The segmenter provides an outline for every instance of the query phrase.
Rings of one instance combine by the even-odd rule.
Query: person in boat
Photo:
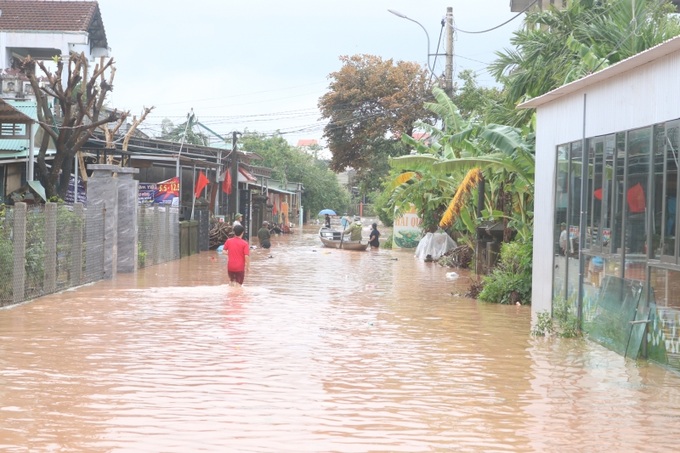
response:
[[[329,214],[325,214],[325,221],[324,225],[326,228],[330,228],[331,226],[331,219]]]
[[[347,213],[344,213],[341,219],[341,225],[343,230],[344,230],[349,226],[350,222],[350,220]]]
[[[362,238],[362,225],[361,220],[359,216],[354,216],[353,221],[343,232],[343,237],[350,241],[355,241],[359,242]]]

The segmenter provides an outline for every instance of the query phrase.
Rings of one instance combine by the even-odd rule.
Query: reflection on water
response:
[[[445,279],[448,269],[414,259],[412,253],[385,250],[356,252],[320,248],[314,228],[274,239],[271,251],[253,250],[253,263],[243,288],[228,287],[224,257],[212,251],[165,264],[0,311],[0,450],[11,452],[75,451],[90,452],[253,452],[594,451],[671,451],[680,441],[680,378],[656,366],[634,363],[586,341],[531,339],[529,307],[490,305],[462,298],[471,277],[464,273],[455,281]]]

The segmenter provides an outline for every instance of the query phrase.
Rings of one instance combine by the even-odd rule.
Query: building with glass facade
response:
[[[680,370],[680,239],[680,213],[677,208],[680,149],[680,41],[678,37],[621,62],[526,102],[519,108],[535,108],[537,114],[535,222],[532,308],[535,320],[540,312],[552,312],[558,304],[566,304],[578,317],[584,330],[591,338],[628,357],[645,357]]]

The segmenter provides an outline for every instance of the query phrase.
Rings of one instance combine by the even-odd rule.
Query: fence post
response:
[[[83,265],[83,250],[84,214],[84,208],[83,203],[74,203],[73,207],[77,220],[71,243],[71,270],[70,268],[71,280],[70,285],[74,286],[82,283]]]
[[[134,168],[123,167],[117,169],[118,196],[117,213],[118,220],[117,229],[117,260],[116,267],[119,272],[136,272],[138,265],[138,244],[139,240],[137,207],[138,203],[138,181],[134,180],[132,175],[139,172],[139,168]]]
[[[93,172],[88,181],[87,192],[88,210],[92,210],[94,218],[103,222],[104,233],[103,244],[103,278],[108,279],[115,277],[117,272],[118,224],[118,193],[117,182],[113,175],[120,167],[106,164],[91,164],[87,167]],[[88,234],[88,244],[90,236]]]
[[[16,202],[14,208],[13,243],[14,266],[13,285],[13,302],[16,303],[22,302],[25,298],[26,269],[25,271],[26,250],[27,204],[22,202]]]
[[[45,203],[45,235],[44,239],[45,247],[44,270],[44,287],[43,289],[45,294],[50,294],[56,292],[56,283],[57,271],[56,267],[57,259],[57,204],[52,202]]]

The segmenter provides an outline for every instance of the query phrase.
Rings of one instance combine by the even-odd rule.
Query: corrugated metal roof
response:
[[[30,101],[24,102],[20,101],[8,100],[7,101],[0,99],[0,123],[18,123],[25,124],[32,121],[37,121],[36,103]],[[28,156],[29,139],[16,139],[8,138],[6,139],[0,139],[0,158],[19,158]]]
[[[0,99],[0,123],[10,123],[25,124],[33,122],[33,119],[28,115],[19,110],[13,105],[8,101]],[[37,112],[33,112],[37,116]],[[35,111],[35,104],[33,110]]]
[[[27,156],[27,152],[29,145],[29,140],[13,139],[0,139],[0,157],[5,157],[7,156],[6,152],[17,153],[16,157],[20,157]]]
[[[25,101],[9,100],[5,101],[15,109],[20,112],[37,122],[38,121],[37,108],[37,103],[34,101]]]

